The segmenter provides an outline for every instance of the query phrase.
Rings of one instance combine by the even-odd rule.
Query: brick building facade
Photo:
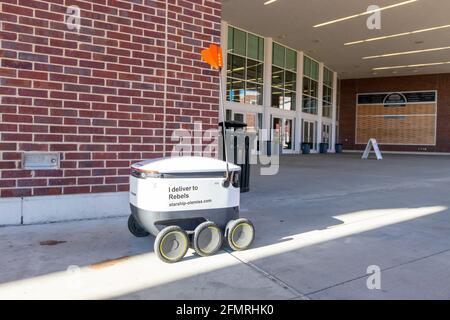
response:
[[[218,77],[200,60],[200,50],[212,43],[220,43],[221,0],[51,0],[45,1],[23,0],[2,0],[0,18],[2,22],[1,43],[2,54],[0,72],[1,81],[0,136],[0,192],[2,198],[15,197],[123,192],[128,191],[128,177],[130,164],[135,161],[163,156],[170,151],[172,130],[179,128],[191,128],[194,122],[202,122],[204,130],[218,127]],[[30,171],[22,170],[22,152],[60,152],[61,161],[59,170]],[[69,30],[67,23],[69,6],[78,6],[81,10],[81,30]]]
[[[356,144],[355,139],[357,93],[368,93],[414,91],[421,91],[428,90],[437,92],[436,134],[436,145],[383,145],[381,150],[388,151],[413,152],[435,152],[446,153],[450,152],[450,74],[435,74],[433,75],[425,75],[363,79],[345,80],[341,81],[340,102],[340,117],[339,121],[340,133],[339,139],[346,150],[360,150],[365,148],[365,144]]]

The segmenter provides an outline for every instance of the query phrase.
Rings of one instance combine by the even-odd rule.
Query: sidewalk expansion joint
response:
[[[397,268],[427,259],[442,254],[449,252],[450,252],[450,249],[446,249],[438,252],[433,253],[429,255],[414,259],[405,262],[389,267],[381,269],[381,272],[392,270]],[[309,298],[310,295],[316,294],[345,284],[350,283],[354,281],[363,279],[369,276],[370,275],[365,274],[365,275],[360,276],[341,282],[321,289],[314,291],[306,293],[305,296]]]
[[[293,294],[295,296],[287,300],[297,299],[295,300],[309,300],[309,298],[305,295],[285,282],[274,275],[271,274],[253,263],[242,258],[237,257],[234,253],[233,251],[226,249],[225,251],[238,261],[246,265],[250,268],[259,273],[279,286]]]

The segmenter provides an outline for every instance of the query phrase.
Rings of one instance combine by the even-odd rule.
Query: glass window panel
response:
[[[231,94],[232,90],[232,86],[231,81],[233,81],[229,78],[227,78],[227,82],[226,86],[227,90],[226,95],[226,100],[228,101],[232,101],[232,96],[231,98],[232,92]]]
[[[285,48],[282,46],[276,43],[274,43],[273,46],[273,64],[280,67],[284,68],[285,66]]]
[[[258,37],[252,34],[248,34],[248,40],[247,57],[248,57],[252,59],[258,59],[259,51],[259,41]]]
[[[244,56],[246,55],[246,32],[242,31],[238,29],[234,29],[233,48],[234,49],[233,53],[238,54]]]
[[[245,103],[255,105],[262,105],[262,96],[263,98],[262,86],[254,83],[247,82],[247,86],[245,94]]]
[[[324,69],[324,84],[329,85],[330,83],[330,79],[329,70],[325,68]]]
[[[245,58],[240,57],[238,56],[232,55],[231,64],[231,77],[241,79],[245,79]]]
[[[324,71],[324,83],[328,86],[332,88],[333,86],[333,72],[327,68],[325,68]]]
[[[311,95],[311,80],[309,78],[305,77],[303,79],[303,94],[307,95]]]
[[[331,105],[327,103],[324,103],[323,108],[323,116],[326,117],[330,118],[331,116]]]
[[[317,114],[317,109],[318,103],[317,99],[308,97],[304,97],[303,100],[303,104],[302,108],[303,112],[313,114]]]
[[[255,132],[257,128],[256,117],[256,115],[252,113],[247,113],[246,115],[246,119],[245,123],[247,124],[247,131],[250,131]]]
[[[282,108],[283,104],[283,90],[282,90],[279,88],[272,87],[272,107],[278,108]]]
[[[235,121],[244,122],[244,114],[239,113],[235,113],[234,115],[234,119]]]
[[[233,50],[234,41],[233,43],[234,36],[234,29],[233,27],[229,27],[228,30],[228,51],[230,52],[234,51]]]
[[[258,113],[258,128],[261,129],[263,128],[263,115],[262,113]]]
[[[286,110],[290,110],[295,111],[296,109],[296,93],[291,91],[287,91],[285,92],[284,105],[284,109]]]
[[[329,103],[332,103],[332,89],[326,86],[325,85],[323,90],[324,92],[323,100]]]
[[[272,84],[274,87],[283,88],[284,84],[284,77],[285,73],[284,70],[276,67],[273,67],[272,70]]]
[[[245,99],[245,83],[244,81],[232,79],[231,81],[230,100],[231,101],[240,103],[244,103]]]
[[[294,134],[293,125],[293,120],[288,119],[284,119],[284,141],[283,148],[286,150],[292,150],[293,148],[293,138]]]
[[[311,78],[315,80],[318,80],[319,76],[319,64],[317,62],[313,61],[311,63]]]
[[[232,71],[233,56],[232,54],[228,54],[227,57],[227,76],[229,76],[230,78]]]
[[[248,59],[247,62],[247,81],[250,81],[259,83],[263,83],[263,63],[257,61]]]
[[[318,82],[311,80],[311,86],[310,90],[311,96],[317,98],[318,96]]]
[[[286,71],[285,74],[285,89],[288,90],[292,91],[296,91],[296,73],[288,71]]]
[[[308,77],[311,77],[311,60],[307,57],[305,55],[304,60],[304,75]]]
[[[311,113],[313,114],[317,114],[318,110],[318,100],[314,98],[312,98],[311,101]]]
[[[298,70],[297,69],[297,54],[295,51],[288,49],[286,49],[286,69],[294,71]]]
[[[226,110],[226,121],[231,121],[232,119],[232,110]]]
[[[260,61],[264,61],[264,38],[259,37],[258,40],[259,44],[258,51],[258,58]]]
[[[311,102],[311,98],[306,96],[304,96],[303,99],[302,111],[306,113],[310,113]]]
[[[263,86],[261,85],[257,85],[258,95],[258,105],[263,105],[263,99],[264,95]]]

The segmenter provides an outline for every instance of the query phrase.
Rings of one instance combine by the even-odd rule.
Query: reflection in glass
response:
[[[262,91],[262,86],[254,83],[247,82],[247,87],[245,93],[245,103],[255,105],[262,105],[263,92]]]
[[[285,91],[284,106],[283,110],[290,110],[295,111],[296,109],[296,93],[291,91]]]
[[[293,121],[289,119],[285,119],[284,122],[284,130],[283,145],[283,149],[286,150],[292,150],[293,148]]]
[[[227,91],[227,100],[233,102],[244,103],[245,99],[245,87],[244,82],[240,80],[230,79],[229,79]]]
[[[276,67],[273,67],[272,70],[272,86],[279,88],[283,88],[284,82],[284,70],[280,68]]]
[[[228,72],[230,77],[241,79],[245,79],[245,58],[233,55],[229,55],[228,60],[228,66],[229,64]]]
[[[272,87],[272,107],[278,108],[282,108],[283,102],[283,92],[282,90],[278,88]]]
[[[311,80],[311,92],[310,90],[311,94],[309,94],[313,97],[317,98],[318,96],[318,82]]]
[[[306,113],[315,114],[317,114],[317,109],[318,103],[317,99],[305,96],[303,98],[303,102],[302,111]]]
[[[291,71],[286,71],[285,74],[285,89],[288,90],[292,91],[296,91],[296,73],[290,72]]]
[[[246,116],[247,131],[249,131],[256,132],[257,130],[256,120],[256,116],[257,115],[248,113]]]
[[[253,60],[248,59],[247,62],[247,81],[250,81],[259,83],[263,83],[263,63]]]
[[[311,80],[309,78],[305,77],[303,79],[303,94],[307,95],[311,95]]]
[[[234,120],[240,122],[244,122],[244,115],[240,113],[235,113],[234,116]]]

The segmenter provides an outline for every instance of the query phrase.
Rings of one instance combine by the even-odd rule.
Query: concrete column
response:
[[[296,124],[295,143],[296,141],[295,151],[301,153],[302,133],[302,119],[303,115],[302,112],[303,90],[303,84],[304,62],[304,56],[303,52],[297,52],[297,84],[296,91],[297,89],[296,106]]]

